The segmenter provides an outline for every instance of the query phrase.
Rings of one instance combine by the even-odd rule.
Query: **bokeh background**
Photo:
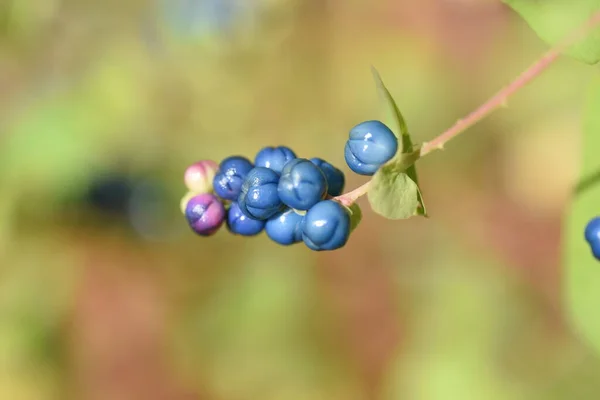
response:
[[[512,99],[501,110],[418,163],[422,188],[431,217],[390,222],[372,213],[363,198],[363,221],[342,251],[314,253],[300,245],[284,249],[264,237],[238,238],[223,230],[209,240],[193,235],[179,211],[184,169],[199,158],[219,160],[234,153],[252,157],[264,145],[290,145],[300,156],[325,158],[346,171],[349,189],[366,181],[345,168],[342,149],[350,127],[363,120],[383,117],[369,68],[376,65],[399,104],[417,143],[431,139],[493,94],[543,53],[547,46],[500,0],[147,0],[1,0],[0,5],[0,399],[203,400],[431,400],[596,399],[600,396],[600,361],[571,328],[562,299],[560,256],[561,217],[577,175],[581,107],[591,69],[566,57]]]

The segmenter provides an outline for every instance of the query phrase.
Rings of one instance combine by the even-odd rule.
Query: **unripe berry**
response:
[[[304,243],[311,249],[316,251],[327,250],[334,250],[343,247],[347,242],[350,235],[350,226],[351,224],[349,212],[344,206],[332,200],[324,200],[312,207],[306,214],[303,219],[301,226]]]
[[[281,174],[282,170],[286,163],[296,158],[296,155],[290,148],[283,146],[277,147],[265,147],[257,153],[255,160],[255,166],[269,168]]]
[[[249,172],[244,180],[238,200],[239,207],[243,213],[251,218],[261,220],[265,220],[282,210],[283,205],[278,195],[277,188],[280,177],[279,173],[267,168],[261,167],[256,167]]]
[[[238,203],[232,202],[227,214],[227,226],[230,232],[243,236],[252,236],[257,235],[265,228],[265,221],[253,219],[245,215],[241,210]]]
[[[217,163],[211,160],[201,160],[189,166],[184,173],[184,180],[185,184],[190,191],[200,194],[201,193],[210,193],[213,189],[213,180],[219,167]]]
[[[352,128],[349,135],[349,139],[346,144],[344,152],[346,161],[351,170],[358,174],[365,175],[372,175],[384,164],[394,157],[398,149],[398,140],[394,134],[386,125],[379,121],[365,121]]]
[[[345,184],[345,177],[343,172],[326,161],[320,158],[312,158],[310,161],[322,170],[326,178],[328,188],[327,193],[333,197],[341,195],[343,191]]]
[[[302,235],[301,224],[303,216],[298,214],[292,209],[288,209],[272,217],[266,222],[265,230],[269,238],[275,242],[284,245],[290,245],[302,241]]]
[[[180,206],[181,212],[185,215],[187,207],[188,202],[194,197],[198,195],[199,194],[191,191],[189,191],[183,196],[180,202]]]
[[[224,222],[225,214],[225,208],[219,199],[215,196],[211,194],[200,194],[193,197],[188,201],[185,214],[188,222],[193,231],[202,236],[209,236],[217,232]]]
[[[591,219],[586,226],[585,231],[585,238],[591,248],[593,254],[596,259],[600,260],[600,217],[596,217]]]
[[[284,204],[292,208],[300,210],[307,210],[325,197],[327,193],[327,181],[325,176],[321,169],[307,159],[297,158],[287,163],[282,172],[278,187],[278,193],[281,200]]]
[[[216,194],[223,199],[232,201],[236,201],[239,195],[242,185],[247,174],[252,170],[253,166],[251,162],[247,158],[240,156],[233,156],[227,158],[222,161],[216,174],[213,180],[213,187]]]

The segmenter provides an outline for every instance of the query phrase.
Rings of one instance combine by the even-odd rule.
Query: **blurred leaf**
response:
[[[379,93],[385,101],[387,113],[392,115],[394,129],[392,129],[400,141],[401,146],[397,155],[385,166],[379,169],[373,177],[368,197],[373,210],[384,217],[392,219],[405,219],[415,215],[427,216],[426,210],[418,184],[416,168],[414,164],[418,159],[420,155],[419,151],[415,151],[405,120],[394,99],[382,80],[380,74],[373,66],[372,71]]]
[[[362,211],[358,203],[353,203],[349,208],[349,209],[351,216],[351,231],[352,231],[357,228],[360,223],[362,219]]]
[[[563,39],[583,25],[596,11],[600,11],[600,0],[545,0],[541,1],[525,0],[504,0],[504,2],[514,9],[529,25],[541,39],[552,45]],[[600,61],[600,31],[597,30],[571,47],[566,53],[579,60],[589,64],[594,64]]]
[[[581,181],[576,190],[565,221],[563,243],[564,260],[566,271],[567,298],[572,320],[577,329],[594,347],[596,351],[600,351],[600,320],[598,316],[598,306],[600,302],[600,264],[593,256],[588,244],[584,238],[584,230],[590,219],[600,214],[600,158],[598,154],[600,146],[600,76],[595,76],[591,88],[585,113],[582,149]]]

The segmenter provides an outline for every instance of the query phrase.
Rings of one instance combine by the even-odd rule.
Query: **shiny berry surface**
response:
[[[187,203],[185,215],[188,222],[193,231],[202,236],[209,236],[217,232],[224,222],[225,216],[225,209],[219,198],[212,194],[200,194],[191,198]]]
[[[233,156],[225,159],[220,163],[219,168],[213,180],[213,187],[216,194],[223,199],[234,201],[238,198],[245,178],[252,169],[253,165],[247,158],[240,156]]]
[[[283,205],[279,197],[277,189],[280,178],[280,174],[270,169],[263,167],[256,167],[250,171],[244,180],[238,200],[240,210],[246,215],[254,219],[265,220],[274,215],[283,209]]]
[[[318,167],[319,167],[324,174],[326,178],[328,188],[327,191],[328,195],[333,197],[341,195],[343,191],[345,184],[345,177],[343,172],[328,162],[320,158],[313,158],[309,160]]]
[[[301,226],[304,243],[311,249],[316,251],[329,250],[335,250],[344,246],[347,242],[350,235],[350,226],[351,224],[349,212],[343,205],[331,200],[325,200],[320,202],[310,209],[303,218]]]
[[[289,148],[284,146],[280,146],[276,147],[266,147],[259,151],[255,159],[255,167],[263,167],[271,169],[279,173],[281,173],[286,163],[296,158],[296,154]]]
[[[282,245],[289,245],[303,241],[302,240],[302,236],[301,223],[304,217],[291,209],[288,209],[283,212],[272,217],[267,221],[265,229],[266,233],[271,240]]]
[[[245,215],[241,210],[237,202],[232,202],[227,213],[227,217],[226,221],[228,229],[231,233],[243,236],[255,236],[262,232],[265,227],[265,221],[253,219]]]
[[[345,160],[350,169],[356,173],[363,175],[372,175],[384,164],[393,158],[398,149],[398,140],[394,134],[386,125],[379,121],[366,121],[357,125],[351,129],[344,151]]]
[[[287,163],[282,172],[278,187],[278,193],[282,202],[289,207],[299,210],[307,210],[324,198],[327,193],[327,180],[322,170],[309,160],[298,158]]]

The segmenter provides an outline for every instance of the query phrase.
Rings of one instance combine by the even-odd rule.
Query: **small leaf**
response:
[[[392,115],[394,132],[401,142],[399,148],[398,154],[374,175],[369,192],[369,197],[373,210],[390,219],[399,219],[408,218],[414,215],[427,216],[426,208],[419,188],[416,168],[414,164],[420,157],[420,149],[416,149],[412,142],[405,120],[390,92],[385,85],[378,71],[372,66],[372,71],[379,93],[385,102],[388,113]],[[395,186],[404,184],[399,182],[406,182],[407,187],[415,187],[417,203],[409,214],[404,209],[397,213],[389,210],[389,205],[381,207],[386,199],[379,198],[379,194],[386,192],[398,194],[397,188],[383,188],[378,186],[389,184]],[[396,199],[388,199],[388,203],[398,205]],[[397,177],[393,175],[404,175],[404,177]],[[399,191],[404,194],[404,188]],[[394,216],[396,215],[408,215],[406,216]],[[373,196],[377,200],[372,200]],[[378,206],[373,206],[374,202]]]
[[[580,173],[581,179],[574,192],[574,196],[565,220],[563,236],[563,260],[565,264],[566,290],[568,306],[572,322],[578,332],[594,347],[596,351],[600,352],[600,320],[598,316],[598,307],[600,303],[600,263],[593,256],[589,246],[584,237],[584,231],[587,224],[592,218],[600,215],[600,158],[597,153],[600,148],[600,76],[595,76],[592,84],[584,119],[584,128],[582,146],[582,164]]]
[[[362,211],[360,207],[357,203],[353,203],[353,204],[348,207],[347,207],[350,213],[351,221],[351,231],[353,231],[357,228],[360,223],[362,219]]]
[[[567,37],[585,24],[594,13],[600,10],[600,0],[545,0],[541,1],[525,0],[502,0],[512,8],[522,17],[541,39],[552,45],[557,43]],[[595,30],[569,48],[565,53],[574,58],[589,64],[594,64],[600,61],[600,30]]]
[[[389,219],[406,219],[418,214],[419,200],[419,190],[417,184],[404,172],[399,173],[385,165],[373,175],[371,186],[368,193],[368,198],[373,211]]]

